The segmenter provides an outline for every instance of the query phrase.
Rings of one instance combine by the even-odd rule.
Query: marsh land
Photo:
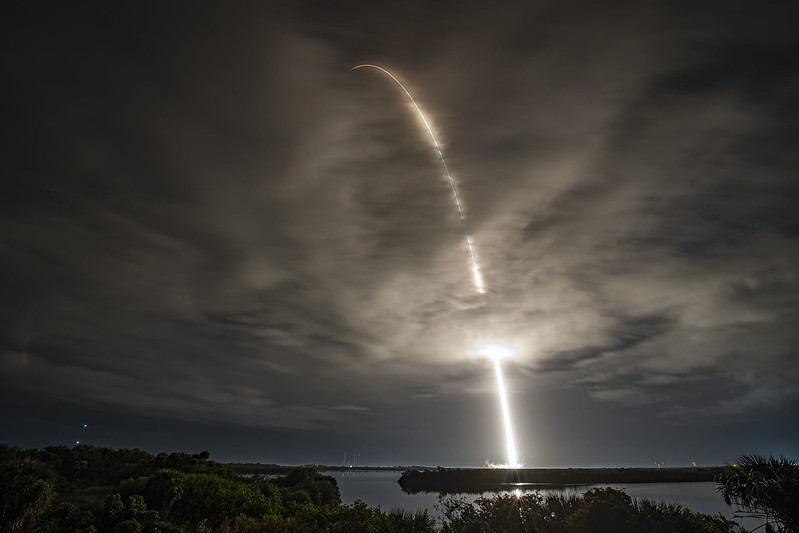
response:
[[[424,533],[466,531],[532,531],[573,532],[632,531],[741,532],[740,526],[725,517],[700,513],[678,504],[631,497],[623,490],[611,487],[594,487],[581,494],[532,492],[465,497],[452,495],[439,497],[435,516],[426,510],[385,509],[359,501],[345,501],[330,467],[288,467],[277,465],[249,465],[245,476],[230,467],[211,460],[208,452],[193,454],[180,452],[153,454],[140,450],[100,448],[88,445],[58,446],[26,450],[0,444],[0,530],[40,533],[85,532],[196,532],[245,533],[268,532],[388,532],[411,531]],[[507,470],[504,474],[527,480],[528,472]],[[433,479],[448,479],[442,469],[431,469]],[[479,469],[470,471],[479,478],[497,475]],[[345,480],[350,469],[338,469],[332,470]],[[462,480],[466,472],[454,470],[448,474]],[[367,473],[379,474],[393,469],[376,468]],[[410,478],[425,479],[429,477],[410,474]],[[394,480],[395,492],[402,494]]]

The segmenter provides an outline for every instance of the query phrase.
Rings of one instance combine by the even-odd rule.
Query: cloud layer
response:
[[[520,357],[506,365],[523,457],[530,464],[621,464],[654,460],[722,462],[751,449],[795,454],[799,372],[796,140],[799,43],[789,22],[797,10],[790,3],[717,5],[540,3],[499,10],[479,3],[319,6],[296,2],[252,7],[39,12],[34,7],[15,7],[5,64],[12,80],[2,151],[7,181],[2,199],[0,382],[6,395],[38,399],[22,411],[54,420],[58,405],[105,419],[158,420],[274,437],[276,449],[312,435],[328,435],[331,443],[299,458],[281,450],[278,460],[329,462],[346,448],[369,446],[361,456],[373,462],[470,464],[502,460],[490,368],[469,355],[480,341],[500,340],[520,347]],[[362,61],[380,63],[400,76],[432,119],[459,187],[490,293],[481,300],[472,284],[462,228],[433,151],[398,88],[375,72],[348,70]],[[9,440],[46,445],[46,432],[19,430]],[[241,450],[219,442],[215,453],[241,456]]]

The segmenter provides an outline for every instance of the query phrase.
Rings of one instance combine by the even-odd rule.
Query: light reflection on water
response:
[[[598,484],[555,489],[547,489],[522,483],[509,486],[508,490],[501,493],[520,495],[537,491],[545,496],[549,494],[581,494],[593,487],[611,487],[624,490],[632,498],[645,498],[656,501],[675,502],[697,512],[714,515],[719,513],[728,518],[733,518],[735,508],[726,505],[716,491],[712,482],[695,482],[689,483]],[[350,471],[327,471],[321,473],[334,477],[338,482],[343,502],[349,504],[359,499],[371,507],[379,506],[384,512],[398,507],[410,511],[414,511],[427,509],[433,516],[438,516],[435,507],[439,500],[439,495],[435,493],[425,493],[409,494],[403,493],[397,482],[401,474],[401,471]],[[750,519],[735,519],[738,523],[750,530],[760,525],[761,521]],[[475,501],[481,494],[462,494],[469,501]],[[497,492],[485,492],[482,496],[491,496]]]

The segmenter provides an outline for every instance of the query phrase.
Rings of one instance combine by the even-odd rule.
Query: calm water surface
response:
[[[438,494],[432,493],[404,494],[397,483],[401,471],[363,471],[353,470],[346,471],[323,472],[337,479],[343,502],[348,504],[360,500],[373,507],[379,506],[384,512],[396,508],[402,508],[409,511],[428,510],[432,515],[437,515],[435,507],[439,500]],[[676,502],[694,511],[714,515],[719,514],[732,519],[735,509],[725,504],[711,482],[692,483],[599,484],[553,490],[537,490],[545,495],[549,493],[572,494],[580,494],[594,487],[611,487],[624,490],[632,498],[645,498],[656,501]],[[761,522],[749,519],[735,519],[742,525],[750,530],[758,526]],[[536,489],[526,489],[522,486],[521,493],[535,492]],[[475,500],[479,495],[468,494],[466,499]],[[489,496],[496,493],[487,492],[483,494]]]

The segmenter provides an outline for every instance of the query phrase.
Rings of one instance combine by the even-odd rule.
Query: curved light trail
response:
[[[430,124],[425,115],[411,94],[406,88],[391,72],[380,66],[371,64],[363,64],[353,67],[352,70],[363,68],[370,68],[375,69],[389,76],[403,91],[410,101],[424,125],[432,141],[451,189],[452,194],[457,208],[460,219],[465,231],[465,238],[471,262],[475,287],[481,296],[485,294],[485,287],[478,261],[476,255],[475,246],[467,225],[465,214],[456,186],[444,157],[442,149]]]

